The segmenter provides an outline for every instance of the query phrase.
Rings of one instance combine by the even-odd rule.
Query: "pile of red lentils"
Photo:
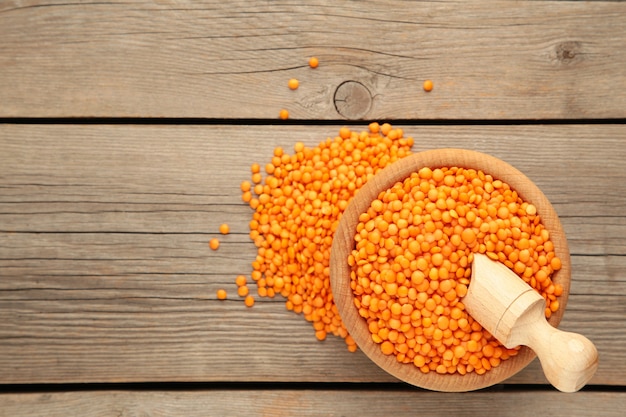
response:
[[[295,143],[293,154],[289,154],[279,147],[275,149],[272,159],[264,168],[264,176],[259,163],[251,166],[251,181],[241,182],[242,198],[255,211],[249,224],[251,237],[258,249],[256,258],[252,264],[251,278],[256,282],[259,297],[274,297],[277,293],[286,298],[286,309],[299,313],[313,325],[317,339],[324,340],[329,333],[345,339],[349,350],[356,351],[356,344],[349,335],[341,320],[331,292],[329,266],[332,238],[343,212],[358,189],[380,170],[399,159],[411,153],[413,138],[405,138],[401,129],[394,129],[388,124],[371,123],[367,131],[355,132],[346,127],[340,129],[338,136],[324,140],[314,147],[308,147],[301,143]]]
[[[399,362],[412,364],[425,373],[484,373],[517,353],[519,349],[506,349],[465,311],[462,301],[468,290],[473,253],[482,253],[508,266],[546,298],[546,317],[558,310],[562,287],[553,283],[550,276],[562,266],[534,205],[523,201],[507,184],[480,171],[455,167],[422,168],[380,195],[360,217],[355,237],[355,248],[347,261],[352,266],[351,284],[359,314],[367,321],[372,339],[385,355],[394,355]],[[311,147],[296,142],[292,155],[277,147],[270,162],[263,167],[256,163],[251,165],[251,180],[241,182],[242,198],[253,210],[249,236],[258,248],[251,275],[260,297],[284,296],[287,309],[299,314],[312,323],[317,339],[323,340],[330,334],[342,337],[351,352],[358,348],[342,323],[331,292],[329,267],[332,238],[348,202],[365,183],[384,167],[410,154],[413,140],[388,124],[371,123],[366,131],[356,132],[344,126],[337,135]],[[245,292],[248,307],[253,305],[244,276],[239,276],[237,286]]]
[[[352,268],[351,284],[359,314],[367,321],[372,339],[385,355],[394,355],[399,362],[413,364],[424,373],[434,371],[441,374],[484,373],[517,353],[517,349],[506,349],[465,311],[462,299],[467,293],[474,253],[481,253],[508,266],[546,298],[545,316],[550,317],[559,307],[558,297],[564,289],[551,281],[552,274],[561,268],[561,261],[555,254],[549,231],[544,228],[535,206],[524,201],[507,184],[480,171],[456,167],[435,169],[423,168],[379,195],[359,218],[355,239],[356,246],[348,260]]]

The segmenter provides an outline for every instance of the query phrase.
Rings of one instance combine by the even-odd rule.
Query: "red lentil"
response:
[[[249,295],[245,297],[244,302],[247,307],[251,307],[254,305],[255,301],[254,297],[250,295]]]
[[[236,285],[239,287],[243,286],[247,284],[247,281],[246,276],[242,275],[238,275],[235,280]]]
[[[299,86],[299,82],[297,79],[293,78],[288,81],[288,87],[293,90],[296,90]]]
[[[247,286],[245,285],[241,285],[243,286],[239,286],[237,291],[239,296],[242,297],[244,297],[248,295],[249,294],[249,290]]]

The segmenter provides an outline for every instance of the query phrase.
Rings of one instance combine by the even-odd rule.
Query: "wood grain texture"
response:
[[[608,417],[621,416],[626,400],[626,392],[580,392],[573,396],[551,391],[483,391],[463,396],[458,394],[438,393],[415,390],[364,389],[358,390],[239,390],[193,391],[93,391],[33,394],[12,394],[0,395],[0,417],[58,416],[77,415],[88,417],[112,416],[133,417],[151,417],[179,415],[188,417],[203,416],[239,417],[243,415],[250,416],[313,416],[376,417],[383,415],[400,417],[421,416],[445,417],[449,416],[528,417],[543,415],[585,417],[591,414]]]
[[[285,310],[283,300],[262,298],[249,310],[236,295],[221,303],[214,298],[218,287],[235,294],[234,276],[248,273],[256,250],[246,235],[250,211],[240,200],[239,183],[248,177],[251,162],[267,162],[275,145],[290,149],[297,140],[313,145],[338,131],[338,126],[226,126],[3,125],[0,131],[0,303],[0,383],[41,383],[157,381],[226,381],[395,382],[360,353],[351,354],[337,337],[317,343],[312,327],[300,317]],[[404,127],[405,134],[416,138],[415,151],[440,147],[466,147],[495,155],[526,173],[548,196],[563,221],[572,254],[572,283],[570,297],[561,328],[587,335],[600,351],[600,367],[591,384],[624,385],[626,329],[624,320],[626,297],[623,196],[626,192],[626,129],[621,125]],[[514,383],[546,383],[536,362],[507,382]],[[231,225],[232,234],[222,237],[222,247],[213,253],[206,244],[224,221]]]
[[[626,116],[626,32],[626,3],[545,1],[406,2],[401,0],[264,2],[203,0],[126,2],[118,1],[99,2],[83,1],[54,3],[37,0],[13,0],[0,3],[0,117],[147,117],[252,118],[277,119],[280,108],[287,108],[294,119],[561,119],[622,118]],[[287,80],[293,77],[302,81],[298,91],[287,89]],[[421,89],[424,79],[432,79],[436,88],[428,94]],[[306,63],[311,55],[319,57],[320,67],[312,71]],[[362,87],[344,91],[339,87],[352,80]]]

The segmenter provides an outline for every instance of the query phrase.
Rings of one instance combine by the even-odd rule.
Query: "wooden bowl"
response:
[[[522,173],[510,165],[492,156],[474,151],[459,149],[440,149],[412,154],[394,163],[378,173],[363,186],[351,201],[342,216],[332,244],[330,267],[331,286],[334,298],[344,324],[362,351],[381,368],[401,380],[419,387],[437,391],[458,392],[476,390],[496,384],[512,376],[528,365],[535,357],[534,351],[526,347],[522,347],[517,355],[501,362],[501,364],[482,375],[471,373],[465,375],[453,374],[423,373],[412,364],[404,364],[397,361],[394,355],[384,355],[377,344],[373,342],[366,321],[359,314],[354,302],[354,295],[350,287],[350,276],[351,268],[348,264],[348,257],[355,246],[354,238],[359,215],[368,209],[372,201],[378,197],[379,193],[390,188],[397,182],[402,181],[421,168],[458,167],[480,170],[510,185],[522,199],[535,205],[544,225],[549,232],[557,255],[562,260],[562,268],[553,275],[552,281],[563,286],[563,295],[559,298],[560,308],[549,318],[549,323],[555,327],[560,323],[568,298],[570,283],[570,256],[565,235],[557,215],[549,201],[536,185]]]

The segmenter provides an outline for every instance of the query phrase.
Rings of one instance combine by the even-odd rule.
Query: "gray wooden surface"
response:
[[[329,119],[361,117],[371,119],[565,119],[625,117],[626,104],[625,2],[522,1],[410,2],[395,0],[341,1],[189,1],[87,2],[4,1],[0,3],[0,98],[0,115],[22,117],[144,117],[277,118],[280,108],[287,107],[296,119]],[[334,98],[338,87],[348,81],[358,82],[368,91],[368,104],[339,115]],[[423,94],[422,81],[431,78],[436,86],[430,95]],[[294,77],[302,82],[297,93],[287,89],[287,79]],[[308,57],[317,56],[321,63],[315,71],[307,68]]]
[[[65,415],[70,410],[77,415],[89,417],[112,416],[182,416],[191,417],[211,415],[224,417],[257,416],[296,416],[311,417],[326,416],[367,417],[388,416],[409,417],[426,415],[436,417],[460,416],[515,417],[522,415],[539,415],[585,417],[592,415],[622,417],[626,393],[585,392],[569,395],[553,392],[538,393],[534,391],[495,391],[479,392],[468,395],[408,390],[355,389],[345,390],[330,389],[310,390],[238,390],[201,392],[192,390],[174,391],[88,391],[60,393],[6,395],[0,413],[2,417],[22,416],[27,417],[37,417],[43,415]]]
[[[0,416],[69,415],[390,415],[573,415],[619,415],[624,406],[626,317],[625,235],[626,153],[626,4],[619,2],[404,2],[400,1],[220,2],[204,1],[84,2],[1,1],[0,6],[0,412]],[[319,343],[309,322],[285,309],[283,298],[260,298],[250,310],[236,295],[221,303],[214,295],[219,287],[234,295],[236,274],[249,274],[256,249],[247,236],[251,211],[240,199],[239,182],[249,178],[250,163],[267,163],[275,145],[290,150],[297,140],[311,146],[335,134],[347,118],[361,131],[372,120],[391,120],[416,140],[413,151],[456,146],[491,153],[523,171],[543,190],[562,219],[572,255],[572,288],[561,328],[586,334],[598,347],[601,362],[597,374],[582,392],[564,396],[548,386],[537,361],[500,386],[469,394],[434,393],[405,386],[376,367],[362,353],[350,353],[337,337]],[[207,244],[224,221],[232,227],[218,251],[211,251]],[[281,107],[291,110],[292,122],[284,123],[276,118]],[[421,87],[424,79],[433,79],[435,90],[426,94]],[[315,54],[321,60],[318,69],[308,68],[307,59]],[[295,92],[285,86],[292,76],[301,80]],[[365,88],[372,101],[354,101]],[[191,390],[170,383],[196,383]]]

